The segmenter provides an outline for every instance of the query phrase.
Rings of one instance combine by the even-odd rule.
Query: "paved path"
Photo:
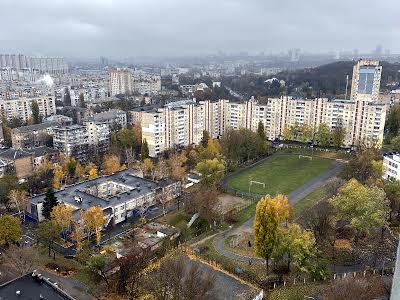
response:
[[[213,244],[214,247],[220,254],[233,260],[244,262],[260,263],[265,264],[265,260],[257,257],[251,257],[243,255],[238,254],[225,249],[225,240],[230,236],[234,235],[238,235],[242,233],[251,233],[253,229],[253,223],[254,217],[253,217],[238,227],[233,229],[229,229],[223,232],[214,239]],[[332,177],[336,176],[340,172],[342,164],[332,159],[332,168],[322,173],[288,195],[289,200],[292,205],[296,203],[305,197],[317,188],[327,180]],[[274,159],[272,157],[268,159]]]

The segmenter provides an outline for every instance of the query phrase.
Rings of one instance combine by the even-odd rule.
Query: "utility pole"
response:
[[[348,87],[349,75],[346,75],[346,87],[345,96],[345,100],[347,100]]]

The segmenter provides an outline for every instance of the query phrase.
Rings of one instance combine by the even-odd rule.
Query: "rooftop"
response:
[[[59,125],[59,123],[57,122],[47,122],[43,123],[26,126],[18,127],[13,129],[13,131],[17,131],[21,133],[26,133],[34,131],[36,131]]]
[[[93,206],[99,206],[103,208],[111,207],[149,193],[161,187],[165,184],[163,181],[159,183],[139,177],[135,176],[133,170],[126,169],[109,176],[104,176],[91,180],[84,181],[64,188],[55,192],[56,197],[61,201],[80,209],[81,208],[86,209]],[[45,195],[41,194],[30,199],[32,203],[40,203],[44,201]],[[103,189],[108,183],[110,187]]]
[[[67,294],[48,280],[44,278],[38,274],[34,273],[30,273],[15,279],[0,286],[0,300],[40,299],[63,300],[73,300],[73,298]]]

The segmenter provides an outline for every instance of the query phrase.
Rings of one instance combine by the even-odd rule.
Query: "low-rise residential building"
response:
[[[44,123],[20,127],[12,129],[11,134],[12,143],[12,147],[17,149],[22,148],[32,148],[52,144],[53,128],[61,124],[54,122],[46,122]]]
[[[20,97],[8,99],[0,99],[0,114],[4,115],[8,120],[15,118],[19,118],[21,121],[26,122],[32,117],[32,104],[34,101],[38,104],[39,110],[39,114],[43,117],[45,117],[56,114],[56,108],[55,101],[53,97],[45,96],[40,97],[33,97],[29,98],[25,97]]]
[[[108,123],[111,129],[118,128],[126,128],[127,126],[127,116],[126,112],[118,109],[111,109],[109,110],[104,112],[98,113],[86,118],[84,121],[99,122],[104,122]]]
[[[127,169],[108,176],[104,176],[91,180],[81,182],[64,188],[55,192],[58,201],[70,206],[74,209],[73,215],[78,221],[80,217],[80,211],[94,206],[98,206],[102,208],[106,219],[105,227],[118,224],[137,214],[141,213],[151,206],[157,203],[158,199],[163,199],[163,201],[169,201],[181,195],[181,183],[167,179],[157,182],[135,176],[132,170]],[[30,216],[35,220],[39,222],[43,220],[42,210],[45,194],[31,197],[27,211]]]
[[[385,179],[391,179],[400,180],[400,154],[396,152],[392,152],[384,155],[383,164],[383,174],[382,178]]]
[[[44,146],[28,149],[18,149],[10,148],[1,152],[0,153],[0,178],[6,174],[13,174],[20,179],[24,179],[31,175],[33,171],[37,168],[41,166],[45,159],[46,159],[52,162],[58,162],[58,151],[54,149]]]

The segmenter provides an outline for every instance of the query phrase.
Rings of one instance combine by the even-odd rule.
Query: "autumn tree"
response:
[[[13,190],[12,189],[9,193],[9,197],[10,201],[18,210],[18,214],[21,215],[22,212],[24,222],[25,220],[25,212],[29,203],[29,200],[27,196],[25,191]]]
[[[168,161],[168,164],[170,172],[170,176],[173,180],[182,181],[182,183],[185,179],[186,170],[185,169],[185,165],[184,165],[187,159],[183,152],[181,155],[176,153],[172,155]]]
[[[291,205],[287,196],[282,194],[277,194],[273,199],[273,203],[276,207],[279,220],[280,223],[284,221],[287,225],[287,222],[291,220],[293,216],[293,209]]]
[[[193,211],[198,213],[202,219],[206,220],[209,225],[213,224],[213,222],[218,220],[220,215],[218,208],[218,191],[214,188],[203,188],[193,194],[192,199],[192,208],[195,210]]]
[[[311,262],[316,255],[315,248],[315,241],[312,232],[303,229],[297,224],[289,224],[287,227],[283,226],[278,226],[276,242],[273,252],[273,257],[277,260],[287,259],[287,269],[290,270],[290,265],[293,264],[296,268],[302,272],[311,272],[312,263]]]
[[[155,179],[159,180],[167,177],[169,173],[169,167],[165,159],[161,158],[157,161],[157,162],[154,167],[154,173],[153,175]]]
[[[196,171],[198,171],[201,175],[202,173],[202,178],[201,183],[205,185],[210,186],[217,184],[224,175],[225,167],[224,161],[222,159],[214,158],[215,159],[210,159],[199,162],[196,166]]]
[[[351,179],[347,184],[340,188],[338,195],[332,198],[331,202],[337,212],[338,218],[349,221],[350,223],[357,232],[356,239],[360,237],[363,234],[367,234],[375,228],[383,228],[387,227],[387,218],[389,214],[389,202],[386,198],[385,191],[375,186],[369,187],[363,185],[355,179]]]
[[[146,176],[150,173],[154,180],[154,166],[152,160],[148,158],[146,158],[142,163],[142,165],[143,175]]]
[[[53,179],[53,187],[56,189],[60,189],[62,185],[64,178],[65,178],[65,174],[63,169],[61,165],[60,167],[59,165],[54,168]]]
[[[266,196],[257,203],[256,209],[256,213],[254,223],[254,229],[255,247],[257,255],[263,257],[266,261],[267,275],[269,272],[269,261],[274,250],[276,242],[278,231],[279,219],[277,207],[273,204],[273,200],[268,196]]]
[[[3,254],[4,260],[3,266],[6,266],[8,270],[14,270],[21,276],[31,272],[35,269],[35,265],[37,257],[37,249],[30,247],[19,247],[16,245],[10,245],[7,249]]]
[[[215,278],[210,271],[201,270],[197,262],[191,261],[189,265],[187,262],[188,258],[182,254],[178,254],[174,256],[169,256],[163,259],[160,264],[160,267],[150,273],[146,285],[147,291],[156,299],[174,300],[197,299],[210,299],[215,283]]]
[[[46,192],[42,208],[42,214],[45,218],[49,220],[51,216],[52,208],[58,205],[57,197],[55,195],[55,193],[52,188],[49,188]]]
[[[363,183],[370,182],[374,182],[382,177],[382,164],[380,160],[380,153],[378,148],[374,147],[363,147],[357,154],[357,155],[351,158],[348,163],[344,165],[341,174],[342,177],[347,180],[354,178]]]
[[[314,131],[313,127],[305,123],[304,123],[299,126],[299,135],[298,140],[303,143],[305,143],[310,141],[313,139]]]
[[[17,218],[9,215],[5,215],[0,217],[0,245],[5,246],[3,245],[8,245],[12,243],[16,243],[21,237],[22,233],[21,225],[21,221]]]
[[[69,230],[71,225],[72,225],[73,219],[72,215],[73,209],[71,206],[63,204],[59,204],[55,206],[54,206],[51,212],[51,222],[56,226],[60,227],[62,232],[64,236],[65,239],[66,237],[66,231]]]
[[[115,155],[113,154],[109,154],[104,156],[103,166],[104,174],[106,175],[110,175],[119,171],[120,169],[120,162],[119,158]]]
[[[141,146],[141,159],[142,163],[145,159],[149,158],[149,151],[148,144],[146,140],[147,139],[144,139]]]
[[[92,164],[94,163],[90,163],[86,166],[85,171],[85,172],[90,180],[94,179],[98,177],[98,171],[96,165]]]
[[[101,240],[101,231],[102,227],[105,223],[105,219],[103,211],[101,207],[97,206],[93,206],[82,212],[82,220],[88,234],[88,239],[89,239],[92,232],[96,233],[96,239],[97,245],[99,245]]]
[[[13,190],[19,190],[18,179],[16,176],[12,175],[4,175],[0,180],[0,203],[7,207],[9,207],[10,203],[10,197],[9,199],[10,191]]]
[[[331,134],[330,129],[328,125],[324,123],[321,123],[318,127],[318,128],[315,134],[315,140],[318,146],[324,147],[328,147],[330,146],[331,138],[332,135]]]
[[[80,179],[84,178],[85,172],[85,170],[81,163],[77,162],[76,169],[75,167],[75,172],[74,176],[79,179]]]
[[[80,222],[76,222],[73,227],[74,227],[73,231],[72,231],[70,236],[73,242],[74,240],[76,247],[76,248],[78,252],[82,250],[83,248],[83,242],[82,244],[83,236],[83,227],[81,223]]]

